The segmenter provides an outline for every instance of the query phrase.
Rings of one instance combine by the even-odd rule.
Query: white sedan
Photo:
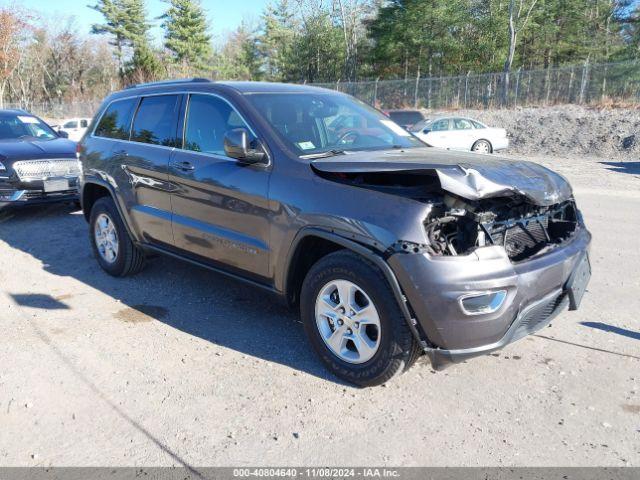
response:
[[[481,153],[490,153],[507,148],[509,143],[506,130],[501,128],[491,128],[478,121],[469,118],[457,117],[441,117],[436,119],[426,120],[417,124],[411,129],[412,133],[430,146],[452,150],[471,151]]]

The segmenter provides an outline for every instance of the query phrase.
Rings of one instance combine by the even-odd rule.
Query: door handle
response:
[[[175,162],[170,165],[175,168],[184,171],[191,171],[195,170],[195,166],[192,163],[185,161],[181,162]]]

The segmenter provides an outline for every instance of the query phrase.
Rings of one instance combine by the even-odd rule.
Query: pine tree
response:
[[[280,0],[276,3],[267,5],[262,16],[262,21],[264,26],[262,35],[258,38],[258,47],[261,55],[264,59],[266,73],[270,79],[282,81],[289,77],[290,67],[290,63],[296,32],[297,24],[293,14],[290,9],[290,3],[286,0]]]
[[[170,5],[166,13],[160,17],[163,21],[162,26],[165,30],[165,47],[172,52],[175,61],[185,66],[202,67],[211,54],[210,36],[207,32],[208,24],[205,13],[198,0],[166,0]]]
[[[157,53],[149,45],[147,41],[143,41],[134,45],[134,52],[132,57],[126,68],[126,79],[133,83],[138,83],[154,81],[160,79],[164,72],[162,64]]]
[[[109,42],[116,47],[115,54],[117,58],[119,67],[120,75],[124,75],[124,59],[126,47],[131,47],[136,43],[145,42],[149,26],[146,19],[144,0],[98,0],[96,5],[90,7],[99,12],[105,17],[105,24],[96,24],[92,25],[92,33],[97,34],[110,34],[114,38]]]

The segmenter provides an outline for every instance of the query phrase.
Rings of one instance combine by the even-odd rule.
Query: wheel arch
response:
[[[107,197],[111,197],[130,237],[136,243],[138,243],[138,237],[135,233],[130,223],[130,218],[120,201],[112,186],[106,182],[99,179],[86,180],[83,184],[80,197],[84,218],[89,223],[91,212],[91,208],[99,198]]]
[[[286,264],[284,272],[284,296],[290,306],[298,303],[301,286],[306,274],[313,265],[324,256],[335,251],[343,249],[349,250],[368,260],[381,270],[386,279],[411,331],[422,348],[427,348],[427,343],[418,329],[417,322],[411,312],[410,306],[392,269],[380,254],[367,246],[354,240],[346,238],[334,232],[315,227],[306,227],[300,231],[294,240]],[[311,255],[302,255],[305,249],[316,247]]]
[[[92,207],[98,199],[107,196],[115,198],[110,189],[106,184],[91,181],[83,184],[82,190],[80,198],[84,217],[87,222],[89,222]]]

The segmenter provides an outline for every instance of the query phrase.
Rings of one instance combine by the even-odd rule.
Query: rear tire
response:
[[[107,196],[99,198],[92,207],[90,218],[90,240],[94,254],[102,269],[109,274],[116,277],[123,277],[137,273],[144,267],[144,253],[132,241],[128,233],[112,198]]]
[[[473,145],[471,149],[473,152],[480,153],[487,153],[489,154],[493,152],[493,150],[492,146],[490,142],[486,140],[477,140]]]
[[[384,275],[375,265],[353,252],[342,250],[323,257],[309,271],[303,283],[300,298],[301,316],[306,333],[314,349],[327,368],[341,379],[363,387],[381,385],[409,368],[419,356],[420,349],[411,332]],[[343,315],[340,311],[344,306],[348,307]],[[350,293],[340,294],[343,290]],[[355,305],[353,309],[347,305]]]

